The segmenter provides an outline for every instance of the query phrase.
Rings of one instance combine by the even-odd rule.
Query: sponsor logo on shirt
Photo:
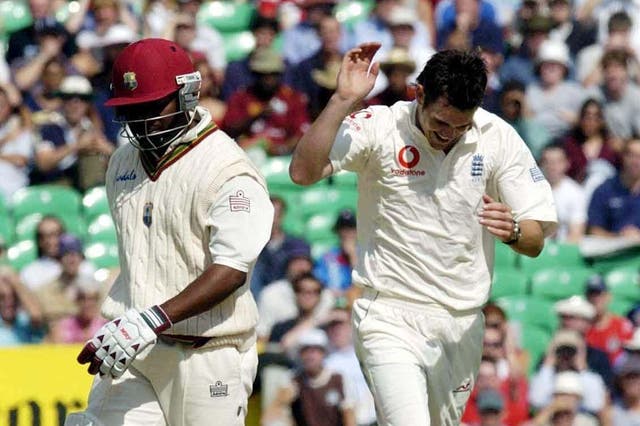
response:
[[[235,195],[229,196],[229,204],[231,212],[238,212],[242,211],[246,212],[250,212],[250,199],[244,196],[244,192],[242,190],[238,190]]]
[[[132,181],[136,179],[137,178],[137,174],[136,174],[134,169],[129,170],[131,171],[127,171],[122,173],[116,177],[115,181],[118,182]]]
[[[544,181],[545,179],[544,175],[540,169],[540,168],[536,166],[529,169],[530,174],[533,181],[534,182]]]
[[[214,384],[210,385],[209,390],[210,388],[210,396],[213,397],[224,397],[228,396],[228,386],[227,384],[223,384],[222,381],[218,381]]]
[[[401,168],[395,169],[391,168],[391,174],[395,176],[423,176],[427,173],[423,170],[412,170],[417,166],[420,161],[420,152],[414,145],[407,145],[400,150],[397,157],[397,161]]]
[[[346,117],[345,121],[349,124],[349,126],[353,128],[357,131],[361,131],[362,127],[357,123],[356,118],[356,117],[360,116],[364,119],[368,119],[372,117],[372,113],[368,110],[361,110],[356,112],[355,112]]]
[[[152,219],[153,203],[149,202],[144,205],[143,212],[143,224],[148,227],[150,227],[152,223]]]

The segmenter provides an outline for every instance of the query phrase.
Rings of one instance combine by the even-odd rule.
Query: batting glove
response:
[[[126,311],[124,315],[109,322],[99,329],[91,340],[87,341],[77,359],[80,364],[90,363],[88,372],[93,375],[99,373],[103,375],[108,374],[115,378],[120,377],[128,367],[135,357],[147,347],[156,342],[158,334],[170,327],[172,323],[164,311],[157,305],[142,312],[132,309]]]

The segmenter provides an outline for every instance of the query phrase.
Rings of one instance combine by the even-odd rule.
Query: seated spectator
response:
[[[500,77],[501,81],[518,81],[525,85],[532,84],[536,79],[536,58],[538,57],[541,44],[548,39],[548,34],[552,27],[551,19],[541,14],[536,14],[523,21],[522,35],[523,39],[521,44],[514,53],[507,57],[500,69]],[[532,3],[536,8],[538,3],[534,1],[523,2],[522,10],[529,8]]]
[[[76,313],[59,318],[51,323],[50,332],[46,338],[47,342],[68,344],[75,343],[83,343],[91,339],[96,332],[108,321],[100,316],[100,304],[102,297],[100,284],[92,279],[86,279],[77,283],[77,289],[74,302]]]
[[[566,152],[563,146],[558,144],[551,144],[543,149],[540,161],[541,168],[552,189],[558,217],[558,227],[556,233],[551,237],[557,241],[577,244],[585,234],[586,224],[587,202],[583,188],[575,181],[566,175],[569,168],[569,163]]]
[[[455,0],[455,21],[447,23],[442,27],[438,28],[437,43],[439,49],[444,48],[450,38],[459,38],[466,45],[471,48],[479,47],[479,37],[491,37],[496,40],[490,44],[502,44],[502,30],[495,20],[481,13],[481,5],[486,2],[479,0]]]
[[[97,185],[104,184],[105,174],[108,158],[115,148],[103,134],[101,122],[92,106],[93,90],[89,81],[82,76],[68,76],[62,81],[58,95],[63,99],[63,112],[60,121],[43,124],[40,128],[41,141],[36,145],[35,152],[36,167],[31,176],[32,184],[54,183],[72,186],[81,191]]]
[[[550,39],[558,40],[566,44],[569,49],[571,58],[575,58],[579,51],[588,46],[596,42],[597,30],[594,24],[590,21],[577,19],[574,10],[574,2],[571,0],[551,0],[549,3],[549,15],[553,23],[553,28],[549,34]]]
[[[392,48],[386,58],[380,62],[380,69],[387,78],[388,84],[386,88],[382,92],[367,100],[367,105],[382,105],[391,106],[399,101],[412,101],[415,97],[415,89],[408,84],[409,76],[416,70],[415,61],[411,58],[406,50],[401,48]]]
[[[553,395],[551,401],[538,411],[536,415],[528,425],[536,425],[563,426],[567,425],[578,426],[596,426],[600,424],[594,416],[581,412],[580,407],[584,400],[591,391],[585,384],[580,374],[573,371],[566,371],[557,374],[554,381],[553,388]]]
[[[201,83],[199,99],[199,105],[207,109],[211,114],[212,120],[218,124],[222,122],[227,108],[226,103],[220,99],[220,86],[221,82],[214,77],[213,72],[207,61],[205,56],[199,52],[191,52],[190,56],[194,65],[195,70],[200,72],[201,76]]]
[[[478,393],[477,400],[477,406],[479,421],[471,424],[475,426],[503,426],[508,424],[503,421],[506,413],[504,403],[504,399],[500,393],[492,389],[488,389]]]
[[[567,153],[569,164],[567,175],[590,190],[587,195],[591,194],[592,190],[606,179],[615,173],[615,168],[619,167],[620,162],[618,142],[612,136],[605,121],[601,103],[591,97],[583,103],[580,110],[578,122],[562,140]]]
[[[309,245],[302,239],[293,236],[285,232],[282,225],[287,212],[288,207],[283,199],[273,194],[270,198],[274,209],[274,217],[272,226],[270,239],[258,257],[254,269],[251,279],[251,290],[254,296],[257,300],[263,288],[270,284],[286,277],[287,273],[287,265],[289,261],[289,254],[293,251],[299,251],[310,252]]]
[[[81,266],[84,259],[82,243],[78,238],[69,234],[60,235],[58,254],[61,271],[59,275],[52,281],[35,290],[35,294],[39,301],[45,318],[49,322],[57,320],[63,317],[72,315],[77,312],[77,306],[76,301],[80,282],[85,282],[92,277],[81,274]]]
[[[264,411],[261,423],[266,426],[286,421],[287,412],[291,413],[295,425],[355,425],[353,402],[346,397],[342,376],[332,372],[324,366],[324,362],[328,347],[328,340],[326,334],[321,330],[313,328],[300,335],[297,345],[301,367],[289,384],[279,389],[271,405]]]
[[[549,133],[544,126],[533,119],[532,114],[528,106],[525,94],[525,85],[517,80],[512,80],[505,82],[502,86],[500,96],[500,110],[499,115],[512,126],[524,141],[533,154],[534,158],[539,159],[543,148],[551,141]]]
[[[340,212],[333,228],[339,239],[339,245],[333,248],[319,258],[314,269],[314,275],[322,282],[324,287],[330,290],[337,296],[342,296],[348,291],[352,284],[351,275],[354,265],[357,260],[356,245],[357,234],[356,225],[356,214],[351,210],[347,209]]]
[[[0,86],[0,195],[4,200],[9,200],[15,192],[29,184],[28,165],[32,157],[34,139],[30,127],[29,112],[21,105],[20,96],[16,88],[10,85]]]
[[[356,356],[353,339],[353,332],[351,324],[351,313],[349,309],[337,304],[329,315],[326,330],[329,340],[329,350],[324,364],[329,370],[341,374],[344,382],[345,392],[353,402],[357,425],[373,425],[376,421],[376,417],[374,401],[363,374],[359,366],[359,362]]]
[[[250,69],[255,74],[256,80],[252,85],[233,94],[228,101],[228,108],[222,123],[222,128],[232,137],[236,138],[240,146],[246,149],[256,145],[263,145],[267,153],[271,155],[286,155],[291,153],[301,135],[309,125],[306,101],[304,95],[281,82],[285,68],[284,62],[278,53],[270,49],[266,49],[255,52],[252,56],[250,62]]]
[[[640,359],[640,328],[635,328],[633,333],[632,338],[622,343],[622,352],[616,359],[613,365],[614,372],[624,363],[631,358],[635,358]]]
[[[606,237],[625,237],[640,240],[640,191],[637,190],[640,186],[640,139],[631,139],[625,145],[622,155],[622,166],[620,172],[600,185],[593,193],[588,210],[588,232],[594,235]]]
[[[257,328],[258,341],[262,343],[267,342],[275,324],[298,317],[300,313],[293,284],[299,277],[310,274],[313,266],[309,247],[305,242],[291,246],[286,253],[286,276],[268,285],[260,294],[257,300],[259,316]],[[334,304],[335,298],[330,290],[322,289],[319,303],[314,309],[314,317],[320,319],[327,315]]]
[[[68,72],[65,68],[65,63],[59,57],[57,57],[47,60],[43,67],[41,77],[36,84],[26,91],[23,91],[24,105],[31,111],[34,124],[38,125],[50,121],[58,114],[62,107],[62,100],[56,95],[59,91],[60,84]]]
[[[531,110],[534,119],[544,126],[548,131],[551,138],[556,138],[564,135],[577,122],[579,109],[584,99],[584,92],[579,84],[569,79],[569,72],[571,65],[568,47],[562,42],[554,40],[546,40],[540,46],[536,60],[536,72],[538,79],[527,87],[526,95],[527,103]]]
[[[12,346],[30,343],[35,343],[40,342],[44,334],[43,320],[39,304],[31,292],[21,284],[19,280],[14,274],[3,273],[0,276],[0,347],[7,346]]]
[[[561,329],[557,331],[548,347],[543,363],[539,370],[535,372],[531,379],[529,390],[529,401],[534,409],[538,411],[551,404],[557,391],[557,383],[562,373],[573,372],[578,375],[578,388],[590,390],[584,396],[580,404],[580,409],[596,416],[606,406],[607,389],[601,377],[588,369],[586,355],[586,344],[583,337],[575,331]]]
[[[586,345],[586,357],[587,367],[592,371],[598,374],[610,389],[613,384],[613,372],[606,352],[600,349],[593,347],[586,342],[586,336],[588,331],[591,327],[595,316],[595,309],[583,296],[574,296],[558,301],[555,305],[555,311],[558,315],[560,319],[559,329],[574,331],[579,333],[585,341]]]
[[[611,425],[633,425],[640,424],[640,357],[633,357],[628,359],[616,369],[616,381],[619,392],[619,396],[613,401],[613,405],[611,417]]]
[[[64,228],[62,222],[56,216],[44,216],[39,223],[36,230],[37,252],[38,258],[24,267],[20,272],[20,279],[23,284],[32,291],[36,291],[43,286],[50,283],[59,277],[62,271],[62,267],[59,260],[61,245],[65,245],[67,241],[71,241],[69,237],[61,238],[64,232]],[[93,276],[95,269],[91,263],[85,260],[80,264],[80,274],[84,276]]]

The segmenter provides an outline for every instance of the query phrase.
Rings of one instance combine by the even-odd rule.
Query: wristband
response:
[[[155,305],[150,308],[146,310],[141,312],[140,314],[143,319],[156,334],[158,334],[164,331],[169,328],[173,325],[170,319],[167,315],[159,305]]]

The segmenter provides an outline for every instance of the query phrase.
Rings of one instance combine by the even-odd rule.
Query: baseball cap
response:
[[[88,79],[83,76],[77,75],[72,75],[64,78],[61,83],[57,91],[55,92],[58,97],[66,98],[77,97],[87,100],[91,99],[93,95],[93,89]]]
[[[250,71],[263,74],[278,73],[282,73],[286,67],[280,54],[271,48],[258,48],[251,56],[249,64]]]
[[[401,6],[397,6],[392,9],[388,21],[390,26],[409,26],[414,27],[417,18],[415,13],[410,9],[406,7]]]
[[[590,320],[595,316],[595,309],[583,296],[572,296],[572,297],[558,301],[555,305],[555,310],[557,314],[578,317]]]
[[[537,58],[537,63],[552,62],[561,64],[568,68],[570,61],[568,46],[563,42],[558,40],[549,39],[542,42],[540,46]]]
[[[59,237],[59,255],[62,256],[69,253],[78,253],[83,254],[83,249],[82,242],[76,237],[70,234],[64,234]]]
[[[589,277],[586,282],[585,291],[586,294],[593,293],[598,293],[607,292],[608,290],[606,283],[602,275],[596,274]]]
[[[491,389],[487,389],[480,392],[477,397],[477,407],[480,412],[491,410],[501,411],[504,407],[504,402],[503,398],[501,394],[495,390]]]
[[[311,328],[302,333],[298,339],[297,344],[299,350],[310,347],[317,347],[326,350],[328,346],[328,338],[326,334],[323,330],[316,328]]]
[[[356,228],[356,216],[353,211],[349,209],[345,209],[340,212],[337,218],[336,222],[334,226],[334,230],[336,231],[343,228]]]
[[[133,43],[139,39],[138,35],[126,25],[122,24],[117,24],[110,27],[109,28],[101,39],[100,44],[102,47]]]
[[[311,250],[309,245],[304,241],[300,239],[293,239],[287,242],[286,242],[283,248],[288,263],[289,262],[294,259],[299,258],[303,258],[311,260]]]
[[[155,38],[148,38],[130,44],[119,54],[115,61],[112,72],[113,97],[105,102],[105,106],[115,106],[132,105],[159,100],[181,89],[176,77],[194,72],[194,67],[186,51],[174,42],[168,40]]]
[[[583,385],[580,377],[579,373],[572,371],[565,371],[557,374],[555,378],[554,385],[554,394],[567,394],[576,395],[582,397],[584,393]]]
[[[617,376],[625,376],[631,374],[636,374],[640,373],[640,357],[636,356],[629,356],[626,360],[621,363],[614,371]]]
[[[582,337],[575,331],[566,329],[562,329],[557,331],[552,340],[552,345],[556,347],[566,346],[579,347],[583,341]]]
[[[392,67],[400,67],[406,69],[410,73],[415,72],[416,65],[414,61],[409,54],[408,50],[403,48],[396,47],[391,49],[383,61],[380,62],[380,67],[385,74],[389,74],[388,73]]]

